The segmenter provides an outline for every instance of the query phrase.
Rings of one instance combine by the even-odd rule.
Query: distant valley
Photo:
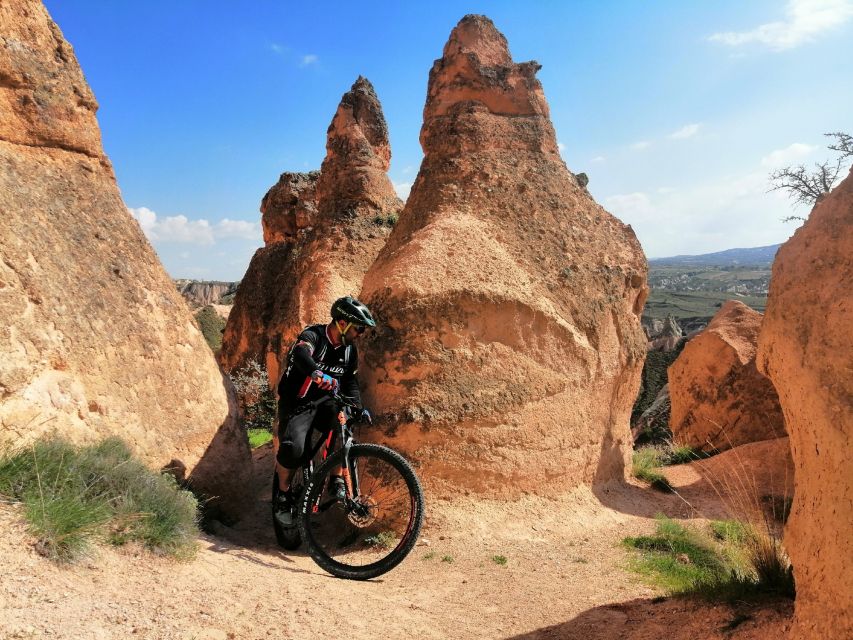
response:
[[[652,291],[644,309],[644,320],[661,319],[671,314],[688,331],[705,325],[727,299],[736,299],[760,312],[764,311],[768,294],[772,262],[780,244],[762,247],[750,248],[738,248],[701,255],[683,255],[649,260],[649,285]]]

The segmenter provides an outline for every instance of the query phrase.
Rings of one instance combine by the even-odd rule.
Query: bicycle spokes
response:
[[[347,496],[345,500],[329,500],[322,503],[316,511],[310,510],[304,514],[306,528],[313,547],[336,564],[346,567],[363,567],[381,562],[404,546],[410,548],[411,537],[420,524],[422,499],[414,499],[420,495],[420,488],[410,468],[403,469],[397,459],[386,454],[378,455],[373,449],[355,445],[349,452],[349,477],[347,483]],[[311,494],[318,494],[328,482],[329,474],[321,479],[315,477],[315,487]]]

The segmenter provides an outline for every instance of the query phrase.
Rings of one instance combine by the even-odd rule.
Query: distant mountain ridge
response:
[[[780,244],[775,244],[767,246],[750,248],[735,248],[712,253],[697,255],[682,255],[650,259],[648,264],[653,265],[708,265],[719,266],[742,265],[768,265],[772,263]]]

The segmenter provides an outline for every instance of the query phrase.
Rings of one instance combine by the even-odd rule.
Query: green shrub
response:
[[[787,557],[773,539],[763,535],[751,525],[736,520],[712,521],[709,527],[713,537],[699,530],[685,526],[664,516],[658,516],[655,535],[624,538],[623,544],[639,553],[630,560],[631,568],[671,594],[697,593],[713,599],[733,599],[769,593],[794,597],[793,575]]]
[[[247,432],[250,448],[254,449],[264,445],[271,441],[273,437],[271,432],[265,429],[248,429]]]
[[[212,350],[215,352],[221,350],[223,333],[227,322],[216,312],[212,306],[206,306],[201,309],[194,315],[202,334]]]
[[[630,563],[632,569],[650,579],[652,583],[665,589],[668,593],[675,594],[706,591],[730,580],[733,568],[728,563],[724,555],[707,539],[694,530],[690,529],[671,519],[658,515],[655,535],[650,536],[628,537],[623,540],[625,545],[640,552]]]
[[[180,558],[194,555],[197,535],[197,503],[192,494],[179,488],[172,476],[155,473],[132,456],[126,444],[118,438],[108,438],[95,445],[75,446],[61,438],[54,436],[36,442],[30,448],[0,455],[0,495],[22,503],[31,530],[38,539],[38,549],[50,557],[64,561],[73,560],[86,552],[94,540],[105,540],[114,544],[137,541],[154,551]]]
[[[673,490],[665,476],[656,469],[663,465],[662,458],[662,451],[657,447],[644,447],[634,451],[632,459],[632,472],[635,478],[648,482],[653,488],[668,492]]]

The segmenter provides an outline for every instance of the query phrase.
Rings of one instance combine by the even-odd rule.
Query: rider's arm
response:
[[[304,330],[298,337],[296,342],[290,352],[290,363],[297,373],[307,376],[320,368],[318,364],[313,358],[313,354],[315,350],[317,342],[317,336],[309,330]]]
[[[297,372],[305,375],[309,375],[320,368],[318,363],[312,358],[314,350],[313,347],[309,342],[303,341],[297,341],[292,350],[291,355],[293,365]]]
[[[354,400],[358,407],[363,407],[362,403],[357,378],[358,354],[356,346],[352,345],[353,350],[351,363],[341,378],[341,394]]]

